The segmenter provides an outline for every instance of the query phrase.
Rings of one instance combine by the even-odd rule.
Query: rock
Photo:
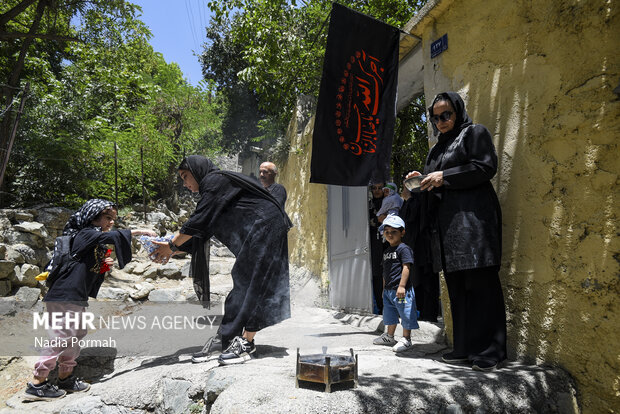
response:
[[[7,245],[3,244],[0,244],[0,260],[4,260],[6,259]]]
[[[168,288],[166,289],[156,289],[151,291],[148,296],[148,301],[160,302],[164,302],[183,301],[187,298],[184,296],[181,288]]]
[[[2,280],[0,280],[0,296],[2,297],[6,296],[10,294],[12,290],[12,284],[10,280],[6,279]]]
[[[145,271],[151,267],[151,264],[147,262],[137,262],[132,272],[134,274],[140,275],[144,273]]]
[[[181,271],[181,275],[185,278],[190,277],[191,262],[187,262],[182,266]]]
[[[39,210],[37,217],[37,221],[45,225],[49,232],[49,230],[53,229],[58,231],[63,229],[70,216],[73,214],[73,211],[65,208],[59,207],[52,207]]]
[[[0,279],[10,279],[14,277],[15,275],[15,270],[16,262],[11,260],[0,260]]]
[[[133,271],[137,265],[137,262],[132,261],[125,265],[125,266],[122,270],[127,273],[133,273]]]
[[[15,220],[23,221],[27,222],[31,222],[35,219],[34,218],[33,214],[21,211],[16,211],[14,217]]]
[[[130,292],[130,297],[135,300],[141,300],[147,297],[151,291],[155,289],[155,287],[153,284],[146,282],[140,284],[136,284],[135,287],[137,290],[131,293]]]
[[[129,293],[123,289],[119,288],[109,287],[101,287],[97,295],[97,299],[101,300],[105,300],[124,301],[129,297]]]
[[[5,243],[13,245],[18,244],[25,244],[33,248],[42,248],[46,246],[45,239],[31,233],[18,232],[11,228],[12,229],[5,230],[2,235],[4,239]]]
[[[16,230],[27,233],[31,233],[42,238],[47,238],[48,234],[45,228],[44,224],[36,222],[23,222],[15,225],[14,227]]]
[[[121,406],[109,405],[103,402],[99,396],[85,396],[64,406],[60,412],[62,414],[90,414],[94,413],[101,414],[124,414],[134,412],[134,410]]]
[[[150,268],[146,269],[142,275],[145,279],[149,278],[150,279],[157,278],[158,274],[158,268],[156,267],[148,267]]]
[[[21,287],[15,295],[16,305],[22,308],[28,309],[35,305],[39,299],[41,293],[41,289],[28,287]]]
[[[177,414],[181,414],[189,412],[188,407],[194,403],[188,396],[188,391],[192,385],[191,382],[183,380],[168,378],[163,378],[160,382],[157,392],[155,413]]]
[[[150,222],[155,223],[157,224],[162,222],[169,221],[169,217],[165,214],[161,212],[155,212],[153,213],[147,213],[147,220]]]
[[[31,264],[35,264],[37,265],[41,268],[45,267],[47,263],[51,260],[53,254],[53,250],[41,249],[38,249],[34,250],[35,254],[36,262]]]
[[[21,254],[24,259],[24,263],[37,264],[37,255],[34,249],[27,245],[23,244],[15,244],[17,245],[10,246],[7,250],[7,254],[10,254],[10,251],[13,250]]]
[[[34,278],[41,273],[39,266],[29,264],[25,264],[21,266],[19,273],[16,270],[16,284],[19,286],[24,286],[35,287],[38,285],[38,281]]]
[[[178,266],[174,262],[170,262],[159,267],[158,272],[159,277],[164,277],[170,279],[178,279],[182,278],[181,272]]]
[[[27,261],[26,260],[23,254],[19,251],[14,249],[13,247],[9,246],[6,253],[6,260],[9,260],[14,262],[17,264],[23,264]]]
[[[16,301],[15,297],[0,297],[0,316],[9,315],[13,315],[16,311]]]

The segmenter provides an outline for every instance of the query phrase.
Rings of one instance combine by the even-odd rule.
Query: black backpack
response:
[[[53,284],[65,270],[71,262],[75,259],[71,254],[71,248],[73,240],[73,236],[58,236],[55,241],[54,250],[52,258],[45,268],[49,273],[46,280],[46,284],[48,288],[51,288]]]

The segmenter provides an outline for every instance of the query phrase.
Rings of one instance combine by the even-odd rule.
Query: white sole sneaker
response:
[[[220,365],[227,365],[240,364],[250,360],[253,358],[251,354],[244,353],[238,357],[224,360],[218,358],[218,361]]]

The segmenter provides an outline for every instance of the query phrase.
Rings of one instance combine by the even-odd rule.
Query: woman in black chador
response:
[[[182,245],[187,246],[190,239],[207,240],[213,235],[229,248],[237,258],[232,270],[233,288],[225,300],[225,312],[220,329],[224,351],[218,359],[221,364],[241,363],[251,359],[251,354],[255,352],[254,337],[257,331],[280,322],[290,317],[290,300],[287,233],[292,224],[278,202],[254,180],[241,174],[218,170],[211,161],[202,156],[192,155],[184,159],[179,167],[179,174],[185,186],[192,192],[199,192],[201,197],[193,214],[169,244],[161,244],[155,254],[159,261],[167,261],[170,255]],[[209,301],[208,281],[202,284],[202,300]],[[202,243],[195,242],[193,250],[199,250]]]
[[[445,92],[436,96],[428,110],[433,128],[438,135],[438,142],[430,151],[423,171],[428,176],[421,181],[421,191],[426,190],[422,202],[422,224],[431,230],[431,257],[434,271],[444,270],[444,276],[448,287],[453,323],[454,350],[442,356],[445,362],[470,362],[475,370],[492,370],[506,358],[506,319],[503,294],[498,274],[501,261],[501,212],[498,199],[490,180],[495,175],[497,168],[497,156],[489,131],[482,125],[473,123],[466,111],[463,100],[456,92]],[[413,171],[408,177],[421,174]]]

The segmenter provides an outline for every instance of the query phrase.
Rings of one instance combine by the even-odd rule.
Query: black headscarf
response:
[[[450,91],[437,94],[432,103],[428,108],[429,118],[434,116],[433,109],[434,104],[440,101],[446,101],[450,102],[455,111],[456,117],[453,129],[444,134],[440,134],[440,132],[437,128],[434,123],[431,123],[435,135],[439,135],[439,140],[447,139],[447,138],[458,135],[460,131],[468,126],[472,125],[473,122],[466,111],[464,102],[458,93]]]
[[[92,227],[97,230],[101,230],[100,228],[92,225],[92,220],[96,218],[101,212],[107,209],[112,208],[116,209],[116,205],[109,201],[101,199],[90,199],[82,207],[70,217],[63,230],[63,235],[73,235],[85,228]]]
[[[187,163],[189,170],[199,184],[209,174],[215,173],[223,175],[242,188],[271,202],[280,210],[286,223],[288,228],[292,228],[292,224],[281,204],[274,198],[270,192],[263,187],[254,179],[243,174],[227,171],[220,171],[208,158],[198,155],[190,155],[184,159],[181,165]],[[199,191],[203,191],[201,185]]]
[[[202,192],[203,188],[200,184],[205,177],[210,174],[219,174],[223,175],[244,189],[254,194],[273,202],[281,212],[288,227],[292,227],[290,220],[280,204],[270,193],[259,184],[256,180],[242,174],[226,171],[220,171],[208,158],[198,155],[190,155],[183,160],[179,169],[181,169],[185,164],[199,185],[199,191]],[[194,289],[203,307],[210,308],[209,254],[209,240],[203,240],[201,237],[195,236],[187,242],[181,246],[182,250],[191,252],[192,256],[190,271],[193,281]]]

